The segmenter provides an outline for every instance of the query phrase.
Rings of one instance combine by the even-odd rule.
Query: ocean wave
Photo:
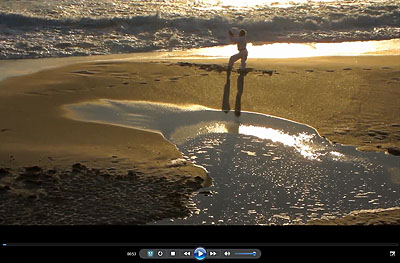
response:
[[[400,23],[400,9],[395,9],[391,11],[379,15],[363,14],[352,16],[344,16],[338,19],[325,18],[317,16],[307,16],[303,18],[286,16],[275,16],[270,19],[264,19],[261,17],[253,17],[238,21],[233,20],[219,16],[206,19],[194,17],[180,17],[173,19],[163,18],[158,15],[150,16],[123,17],[105,18],[68,18],[56,19],[26,16],[21,14],[14,14],[0,13],[0,24],[10,27],[28,28],[35,27],[52,28],[57,27],[61,27],[85,29],[100,29],[112,27],[122,29],[128,26],[132,32],[138,32],[148,30],[152,31],[167,27],[191,32],[195,32],[206,29],[221,30],[225,31],[227,27],[238,26],[245,27],[250,31],[254,32],[261,31],[290,31],[313,30],[349,30],[379,27],[385,26],[392,27],[399,27]]]
[[[4,42],[4,46],[0,51],[0,59],[12,58],[61,56],[121,53],[156,50],[192,48],[228,44],[227,30],[234,26],[244,28],[249,32],[248,38],[250,42],[256,43],[275,42],[316,42],[339,41],[374,40],[400,38],[400,9],[385,7],[385,12],[365,12],[359,15],[347,16],[332,12],[330,16],[322,17],[315,15],[293,16],[277,15],[272,17],[252,16],[245,18],[235,18],[216,15],[210,18],[192,17],[163,18],[159,13],[152,15],[127,17],[77,18],[62,18],[58,19],[10,13],[0,13],[0,41]]]

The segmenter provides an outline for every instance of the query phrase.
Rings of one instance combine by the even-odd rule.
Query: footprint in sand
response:
[[[308,72],[314,72],[314,70],[310,69],[308,69],[304,71]]]
[[[95,66],[101,66],[114,64],[111,62],[101,62],[93,64]]]
[[[206,73],[203,73],[199,75],[203,76],[208,76],[210,74]]]
[[[185,62],[178,62],[177,65],[182,66],[187,66],[191,67],[195,65],[193,63]]]
[[[159,79],[154,79],[154,81],[158,82],[162,80]]]
[[[368,68],[363,68],[363,70],[364,70],[368,71],[372,69]]]
[[[265,74],[269,74],[267,75],[272,76],[272,74],[280,74],[272,70],[255,70],[255,72],[259,72],[263,73],[259,75],[261,76]]]
[[[347,71],[349,70],[352,70],[352,68],[344,68],[342,69]]]
[[[148,83],[146,82],[139,82],[139,84],[140,84],[144,85]]]
[[[3,132],[10,131],[10,129],[4,128],[5,129],[1,129],[0,132]]]
[[[48,96],[49,94],[42,93],[38,92],[25,92],[23,93],[27,95],[42,96]]]
[[[385,67],[381,67],[382,70],[386,70],[391,68],[386,66]]]
[[[169,79],[171,81],[178,81],[179,79],[179,77],[174,77]]]
[[[82,76],[86,76],[95,74],[95,73],[90,71],[84,70],[82,71],[76,71],[71,73],[76,74]]]
[[[111,73],[111,74],[114,78],[125,79],[130,79],[130,78],[129,74],[125,73]]]
[[[326,72],[334,72],[334,70],[326,70]]]
[[[123,82],[123,85],[125,85],[129,84],[129,82]]]

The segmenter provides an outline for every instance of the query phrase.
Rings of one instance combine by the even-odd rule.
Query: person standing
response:
[[[229,34],[231,42],[236,43],[239,53],[236,54],[230,57],[228,65],[228,71],[231,71],[234,63],[238,60],[241,59],[241,64],[240,69],[243,70],[246,68],[246,61],[248,56],[248,52],[246,48],[247,42],[246,36],[247,34],[246,30],[242,29],[239,32],[238,36],[235,36],[231,29],[230,31],[229,29]]]

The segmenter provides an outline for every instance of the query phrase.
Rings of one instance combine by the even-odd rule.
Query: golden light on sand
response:
[[[358,41],[350,42],[328,43],[278,43],[259,45],[254,45],[250,43],[246,46],[249,52],[249,58],[288,58],[305,57],[328,56],[346,56],[369,55],[400,55],[400,39],[392,39],[394,40],[370,41]],[[223,46],[191,50],[189,53],[194,56],[219,57],[229,57],[237,52],[236,45],[226,45],[228,46]]]

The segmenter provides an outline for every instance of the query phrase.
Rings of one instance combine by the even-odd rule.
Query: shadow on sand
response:
[[[247,72],[240,72],[237,79],[237,91],[235,105],[235,111],[234,109],[235,116],[239,117],[241,114],[241,100],[244,89],[244,78],[247,74]],[[222,107],[222,111],[226,112],[227,114],[230,110],[230,104],[229,100],[230,96],[230,80],[231,70],[228,70],[227,73],[226,83],[225,83],[223,96]]]

